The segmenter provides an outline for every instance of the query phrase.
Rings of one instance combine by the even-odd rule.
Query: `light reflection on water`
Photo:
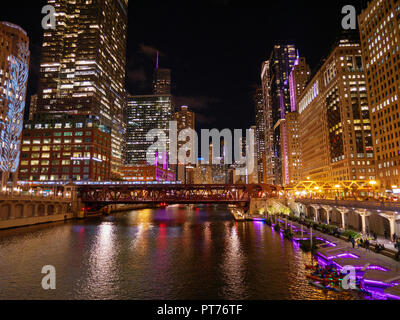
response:
[[[150,209],[121,213],[110,217],[31,227],[0,232],[0,299],[217,299],[350,299],[349,294],[325,293],[308,285],[304,266],[311,258],[290,242],[261,222],[236,223],[225,208],[204,207],[198,208],[170,207],[166,209]],[[41,268],[45,265],[55,265],[57,272],[57,290],[45,292],[41,287]]]

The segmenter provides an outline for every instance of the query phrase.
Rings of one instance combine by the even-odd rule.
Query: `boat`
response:
[[[309,280],[309,284],[314,286],[320,289],[325,289],[327,288],[320,283],[315,281]]]

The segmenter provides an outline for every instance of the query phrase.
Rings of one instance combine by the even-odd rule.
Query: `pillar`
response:
[[[330,214],[332,210],[332,207],[325,205],[322,206],[322,207],[325,211],[327,215],[327,225],[330,225]]]
[[[380,214],[380,215],[388,220],[390,225],[390,234],[389,236],[391,240],[393,236],[396,232],[396,219],[398,216],[393,212],[384,212],[386,213]]]
[[[347,208],[343,207],[337,207],[336,209],[341,213],[342,223],[342,229],[346,229],[346,226],[345,215],[349,210]]]
[[[372,214],[365,209],[358,209],[354,211],[359,214],[361,216],[362,222],[362,232],[365,236],[366,232],[367,234],[366,229],[366,218]]]
[[[311,205],[311,206],[315,211],[315,222],[319,222],[319,211],[317,211],[321,208],[320,207],[319,205]]]

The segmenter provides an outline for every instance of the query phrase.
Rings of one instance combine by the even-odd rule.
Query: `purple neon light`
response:
[[[388,283],[382,282],[382,281],[366,279],[363,279],[363,282],[370,284],[380,285],[381,286],[388,287],[392,287],[395,285]]]

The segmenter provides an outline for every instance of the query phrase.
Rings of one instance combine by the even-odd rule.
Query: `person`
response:
[[[396,232],[393,236],[393,242],[396,243],[397,241],[397,237]]]
[[[368,238],[365,242],[365,245],[366,251],[369,251],[369,248],[370,244]]]
[[[377,236],[376,232],[373,233],[374,239],[374,241],[377,241]]]
[[[353,237],[351,240],[351,241],[353,249],[355,248],[355,241]]]
[[[366,233],[369,238],[370,233],[369,232],[369,227],[366,227]]]

